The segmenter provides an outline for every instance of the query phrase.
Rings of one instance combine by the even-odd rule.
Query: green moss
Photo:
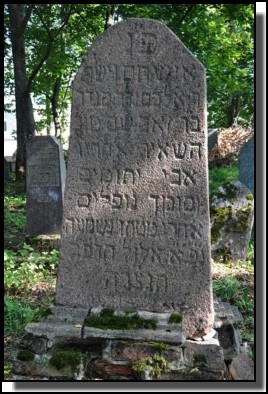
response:
[[[207,364],[207,360],[205,356],[206,355],[200,354],[196,354],[194,355],[194,359],[193,361],[195,366],[205,366]]]
[[[167,350],[169,347],[169,345],[165,343],[159,342],[153,342],[155,343],[150,343],[150,346],[155,349],[161,351]]]
[[[231,217],[232,213],[232,207],[218,207],[211,206],[210,210],[211,216],[213,216],[214,221],[213,226],[211,230],[211,242],[215,244],[218,240],[221,234],[221,230],[224,225],[229,217]]]
[[[232,225],[229,229],[229,231],[236,232],[245,232],[248,228],[249,224],[248,220],[250,215],[252,211],[252,209],[251,205],[248,205],[248,206],[238,209],[236,213],[237,221],[234,223]]]
[[[236,188],[233,184],[229,183],[225,183],[224,186],[223,186],[226,192],[225,197],[231,202],[232,202],[236,199],[237,193]]]
[[[150,368],[152,371],[153,376],[157,379],[160,379],[163,372],[167,372],[169,371],[169,367],[168,362],[163,356],[160,356],[156,355],[156,356],[145,358],[140,360],[133,363],[132,368],[135,371],[140,373]]]
[[[133,315],[117,316],[115,315],[113,310],[109,308],[104,308],[101,312],[99,316],[93,316],[89,315],[85,320],[84,324],[90,327],[94,327],[102,329],[122,330],[141,329],[156,329],[157,323],[155,319],[142,319],[136,311]]]
[[[82,353],[76,350],[58,350],[53,352],[53,354],[49,361],[49,365],[55,368],[60,371],[64,370],[68,370],[76,373],[81,363],[83,355]]]
[[[254,200],[254,196],[251,194],[250,194],[246,196],[246,199],[250,201],[253,201]]]
[[[22,349],[24,350],[20,350],[17,355],[17,359],[21,361],[33,361],[35,357],[35,354],[31,351],[27,349]]]
[[[168,323],[172,324],[173,323],[177,324],[182,322],[183,316],[182,314],[178,312],[175,312],[171,314],[169,318]]]

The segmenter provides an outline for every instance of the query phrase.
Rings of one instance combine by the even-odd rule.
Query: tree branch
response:
[[[34,69],[31,74],[28,81],[27,87],[27,91],[30,92],[31,90],[32,84],[34,79],[45,62],[48,58],[54,42],[56,38],[67,24],[72,12],[72,5],[71,3],[69,10],[60,27],[54,35],[51,34],[51,32],[46,24],[44,19],[43,17],[37,9],[37,7],[34,7],[47,33],[49,38],[49,42],[48,42],[46,51],[43,57]]]
[[[23,19],[20,26],[19,30],[19,34],[22,35],[24,32],[28,22],[31,16],[32,11],[34,7],[34,5],[33,4],[29,4],[29,5],[26,11]]]

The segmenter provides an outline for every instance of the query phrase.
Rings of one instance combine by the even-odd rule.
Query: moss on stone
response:
[[[232,202],[236,199],[237,193],[236,187],[234,185],[230,183],[226,183],[224,186],[225,192],[226,190],[226,196],[225,194],[226,199],[227,199],[231,202]]]
[[[178,312],[175,312],[171,314],[169,318],[168,323],[173,324],[173,323],[177,324],[182,322],[183,316],[182,314]]]
[[[221,234],[221,230],[224,225],[229,217],[231,217],[232,211],[232,207],[219,207],[211,206],[210,213],[211,211],[211,216],[213,216],[214,222],[211,231],[211,242],[215,244],[218,240]]]
[[[132,368],[135,371],[140,373],[146,371],[147,369],[151,369],[152,373],[152,374],[156,379],[160,379],[163,372],[168,372],[169,370],[169,365],[167,360],[163,356],[155,355],[155,356],[142,359],[133,363]]]
[[[49,365],[55,368],[60,371],[67,370],[68,370],[73,373],[77,372],[78,369],[81,363],[83,356],[83,355],[80,351],[69,349],[71,350],[55,350],[51,357],[49,361]]]
[[[195,354],[194,357],[193,362],[195,367],[196,366],[205,366],[207,364],[207,360],[205,356],[206,355],[199,353],[201,354]]]
[[[154,349],[161,351],[167,350],[169,347],[169,345],[165,343],[159,342],[152,342],[154,343],[150,343],[150,346]]]
[[[252,201],[254,200],[254,196],[252,194],[248,194],[246,197],[247,200]]]
[[[33,361],[35,357],[35,354],[31,351],[27,349],[22,349],[24,350],[20,350],[17,355],[17,359],[21,361]]]
[[[248,220],[251,213],[252,209],[251,205],[248,205],[248,206],[238,209],[236,213],[237,220],[234,224],[233,222],[232,225],[229,229],[230,232],[245,232],[248,228],[249,224]]]
[[[139,316],[136,311],[134,314],[122,316],[116,316],[111,308],[104,308],[101,312],[99,316],[90,315],[86,318],[84,322],[85,326],[94,327],[102,329],[123,330],[152,329],[156,329],[157,323],[155,319],[144,319]]]

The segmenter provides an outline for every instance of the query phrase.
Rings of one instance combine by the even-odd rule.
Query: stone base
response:
[[[42,318],[36,323],[31,323],[26,326],[26,334],[14,356],[14,373],[23,376],[28,376],[30,381],[35,378],[54,380],[135,380],[228,380],[233,379],[226,365],[235,365],[231,362],[240,352],[240,338],[232,323],[242,318],[238,311],[231,308],[229,304],[223,303],[215,299],[215,308],[217,312],[214,329],[203,338],[187,339],[183,335],[181,323],[170,323],[170,313],[154,313],[139,311],[134,313],[148,322],[151,318],[156,321],[156,329],[104,329],[87,326],[88,322],[88,316],[99,316],[102,310],[94,307],[89,314],[87,309],[53,306],[47,312],[47,316]],[[116,311],[115,316],[126,316],[126,312]],[[131,316],[134,312],[128,311],[127,316]],[[251,372],[246,376],[252,376]]]

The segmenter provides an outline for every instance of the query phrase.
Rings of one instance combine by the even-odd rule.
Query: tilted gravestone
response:
[[[76,77],[73,90],[70,147],[67,176],[59,269],[56,294],[56,303],[65,305],[114,307],[120,309],[132,308],[154,311],[179,311],[184,315],[183,326],[187,336],[209,331],[213,324],[213,308],[211,278],[208,200],[206,97],[205,71],[202,65],[170,30],[158,21],[142,19],[129,19],[110,28],[93,43]]]
[[[219,187],[217,191],[211,195],[210,209],[211,217],[211,239],[212,245],[211,249],[212,253],[212,257],[216,260],[232,261],[245,260],[247,256],[247,250],[253,225],[254,213],[254,198],[250,190],[237,180],[236,182],[231,182]]]
[[[27,202],[27,223],[26,230],[29,235],[49,234],[56,234],[60,233],[62,224],[63,202],[63,198],[66,173],[62,147],[55,137],[47,136],[37,136],[27,142],[26,149],[26,180]]]
[[[242,183],[254,193],[254,137],[252,137],[242,148],[240,153],[239,162],[239,181]]]
[[[4,157],[4,181],[8,181],[10,178],[10,168],[9,163]]]

